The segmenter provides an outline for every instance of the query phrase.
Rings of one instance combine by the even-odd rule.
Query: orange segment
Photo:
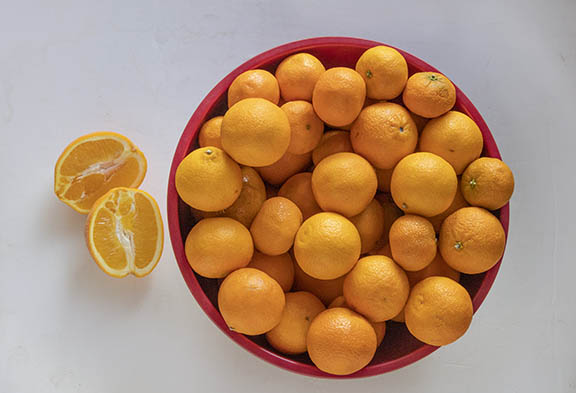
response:
[[[89,250],[96,263],[109,275],[120,278],[130,274],[140,277],[147,275],[152,271],[158,262],[163,248],[163,227],[162,220],[157,203],[150,195],[143,191],[129,188],[119,187],[111,190],[96,201],[88,217],[86,231],[86,239]]]
[[[111,132],[97,132],[80,137],[73,142],[63,151],[56,164],[54,190],[59,199],[80,213],[87,214],[95,201],[111,189],[117,187],[138,187],[142,182],[146,172],[146,160],[142,152],[127,138],[119,134]]]

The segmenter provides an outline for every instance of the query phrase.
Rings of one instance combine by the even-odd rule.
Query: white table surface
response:
[[[290,2],[158,1],[1,1],[0,6],[0,349],[0,393],[255,392],[576,392],[575,198],[576,180],[574,160],[576,101],[576,1],[372,1]],[[145,279],[106,277],[91,260],[83,242],[84,218],[57,200],[52,191],[53,166],[62,149],[75,137],[96,130],[113,130],[127,134],[147,155],[150,169],[142,186],[159,200],[164,215],[168,171],[175,145],[190,115],[210,88],[241,62],[271,47],[297,39],[329,35],[357,36],[389,43],[419,56],[450,76],[475,104],[492,129],[503,156],[516,175],[516,190],[511,206],[511,227],[504,263],[493,288],[463,339],[402,370],[362,380],[318,380],[289,373],[253,357],[218,331],[195,302],[180,275],[168,238],[158,269]]]

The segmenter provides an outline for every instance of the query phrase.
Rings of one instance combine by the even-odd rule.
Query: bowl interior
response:
[[[263,336],[249,337],[229,331],[218,312],[217,303],[218,280],[208,279],[196,275],[187,263],[183,248],[186,237],[195,222],[188,206],[178,198],[174,185],[174,173],[179,162],[191,151],[197,148],[197,134],[202,123],[212,117],[224,114],[227,109],[227,88],[236,76],[249,69],[259,68],[268,70],[273,73],[278,64],[288,55],[304,51],[312,54],[321,60],[327,69],[336,66],[344,66],[354,68],[356,61],[367,48],[381,44],[377,42],[346,38],[319,38],[290,43],[261,54],[243,64],[221,81],[206,97],[188,123],[177,148],[172,165],[168,194],[169,225],[175,254],[183,275],[193,295],[210,318],[229,336],[249,351],[266,360],[292,371],[314,376],[333,377],[320,371],[313,366],[307,355],[288,357],[277,352],[270,347]],[[367,367],[348,377],[359,377],[373,375],[392,370],[409,364],[431,353],[438,348],[424,344],[413,337],[403,324],[389,321],[387,325],[386,335],[373,360]],[[472,296],[475,312],[481,304],[490,288],[500,266],[500,262],[488,272],[476,275],[462,275],[461,283]],[[484,135],[484,150],[482,155],[501,158],[490,131],[476,109],[457,87],[457,101],[454,109],[463,112],[476,121]],[[399,50],[407,60],[410,74],[422,71],[436,71],[435,69],[417,58],[403,51]],[[494,214],[501,220],[506,232],[508,228],[508,205]]]

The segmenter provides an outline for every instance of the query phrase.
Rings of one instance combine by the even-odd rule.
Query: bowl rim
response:
[[[169,232],[175,257],[182,275],[190,291],[204,312],[221,331],[239,345],[256,356],[270,363],[286,370],[313,377],[334,378],[358,378],[372,376],[392,371],[416,362],[435,351],[438,347],[424,344],[417,349],[397,359],[367,366],[355,373],[343,376],[328,374],[311,365],[302,363],[282,356],[260,346],[241,334],[230,331],[216,307],[214,307],[204,292],[187,260],[184,249],[184,243],[180,231],[180,218],[178,213],[179,199],[175,186],[175,173],[179,163],[187,155],[189,147],[201,126],[204,119],[213,108],[221,95],[226,93],[229,86],[238,75],[247,70],[259,68],[273,59],[319,47],[330,47],[345,46],[367,49],[374,46],[383,45],[396,49],[406,58],[407,62],[416,68],[436,72],[440,71],[410,53],[381,42],[357,38],[332,36],[304,39],[284,44],[261,53],[244,62],[226,76],[206,95],[189,120],[180,138],[172,160],[167,191],[167,215]],[[490,150],[490,157],[502,159],[492,134],[479,112],[472,103],[455,84],[458,105],[477,123],[483,133],[485,149]],[[502,261],[502,257],[496,265],[487,271],[473,300],[474,314],[483,302],[495,280]],[[500,209],[500,217],[507,239],[509,223],[509,203]]]

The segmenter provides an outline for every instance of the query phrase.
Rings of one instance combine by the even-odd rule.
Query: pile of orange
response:
[[[231,330],[248,335],[264,335],[272,347],[286,355],[308,354],[314,365],[328,373],[340,375],[352,374],[369,364],[385,336],[387,321],[403,322],[416,338],[430,345],[446,345],[460,338],[470,326],[473,312],[472,301],[466,289],[458,283],[461,274],[479,274],[492,268],[502,257],[506,240],[503,228],[493,212],[507,203],[515,187],[511,171],[501,160],[481,157],[484,137],[472,118],[455,110],[456,89],[447,77],[433,71],[410,74],[404,57],[392,47],[378,46],[363,52],[354,69],[343,67],[326,69],[318,58],[303,52],[284,58],[273,74],[265,70],[250,70],[238,76],[228,89],[228,110],[221,116],[207,120],[199,132],[199,146],[180,163],[174,179],[178,194],[191,208],[197,222],[186,238],[185,249],[189,264],[199,276],[222,280],[218,295],[219,311]]]

